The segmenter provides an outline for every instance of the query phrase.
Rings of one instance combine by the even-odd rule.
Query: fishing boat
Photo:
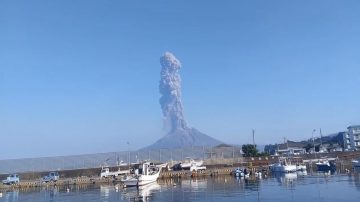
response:
[[[285,158],[279,158],[279,162],[271,165],[269,167],[272,172],[276,172],[287,173],[296,172],[297,168],[297,166],[296,165],[292,165],[289,161],[288,163]]]
[[[243,170],[239,168],[235,168],[237,169],[233,170],[233,172],[232,172],[235,177],[244,177],[245,175]]]
[[[306,171],[307,170],[307,166],[303,164],[296,164],[296,171]]]
[[[161,168],[150,162],[146,162],[144,163],[139,165],[139,168],[135,168],[134,173],[133,175],[124,177],[121,181],[125,187],[134,186],[141,186],[155,182],[156,182],[160,174],[161,170]]]
[[[203,165],[203,161],[201,160],[196,160],[192,159],[189,157],[187,157],[185,161],[186,162],[183,162],[180,164],[181,168],[185,170],[189,170],[191,167],[195,165],[195,166],[200,167]]]
[[[321,160],[320,160],[316,163],[315,163],[317,167],[317,171],[324,172],[330,171],[334,171],[336,170],[336,166],[334,162],[332,161],[328,161],[327,159],[323,159]]]
[[[358,169],[360,168],[360,160],[352,160],[352,162],[353,168]]]

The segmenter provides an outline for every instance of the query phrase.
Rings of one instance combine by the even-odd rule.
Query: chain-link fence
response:
[[[3,160],[0,160],[0,174],[27,172],[34,172],[58,170],[87,169],[88,168],[97,168],[103,165],[112,166],[124,165],[130,163],[138,162],[148,160],[158,163],[163,162],[171,162],[182,161],[188,158],[205,160],[205,162],[214,163],[234,163],[242,160],[241,148],[236,146],[224,146],[222,147],[194,147],[174,149],[143,150],[135,151],[128,151],[104,153],[79,155],[51,157]]]

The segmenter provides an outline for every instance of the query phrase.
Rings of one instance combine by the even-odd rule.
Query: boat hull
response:
[[[352,161],[352,163],[353,167],[359,169],[360,167],[360,161],[356,160]]]
[[[276,172],[287,173],[296,172],[297,169],[296,165],[284,165],[274,164],[276,165],[272,165],[270,168],[272,172]]]
[[[126,187],[137,186],[141,186],[149,184],[157,181],[157,177],[158,178],[160,174],[160,169],[156,174],[152,175],[141,175],[137,177],[134,177],[127,179],[122,180],[122,182]]]
[[[306,165],[297,165],[296,167],[297,171],[306,171],[307,169]]]
[[[336,169],[336,167],[334,163],[316,163],[317,169],[317,171],[324,172],[331,171],[335,171]]]

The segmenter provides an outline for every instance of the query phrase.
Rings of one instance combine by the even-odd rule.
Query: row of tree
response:
[[[246,157],[256,157],[269,156],[269,154],[264,152],[259,152],[256,147],[256,145],[250,144],[246,144],[242,145],[243,156]]]

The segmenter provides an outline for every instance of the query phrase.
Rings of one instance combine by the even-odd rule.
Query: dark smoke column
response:
[[[181,100],[181,78],[179,72],[180,67],[181,69],[181,64],[179,61],[172,53],[166,52],[160,59],[160,63],[162,67],[161,72],[161,77],[160,81],[159,88],[161,94],[160,103],[162,110],[165,124],[165,128],[171,133],[177,130],[187,130],[187,125],[183,115],[183,108]]]

